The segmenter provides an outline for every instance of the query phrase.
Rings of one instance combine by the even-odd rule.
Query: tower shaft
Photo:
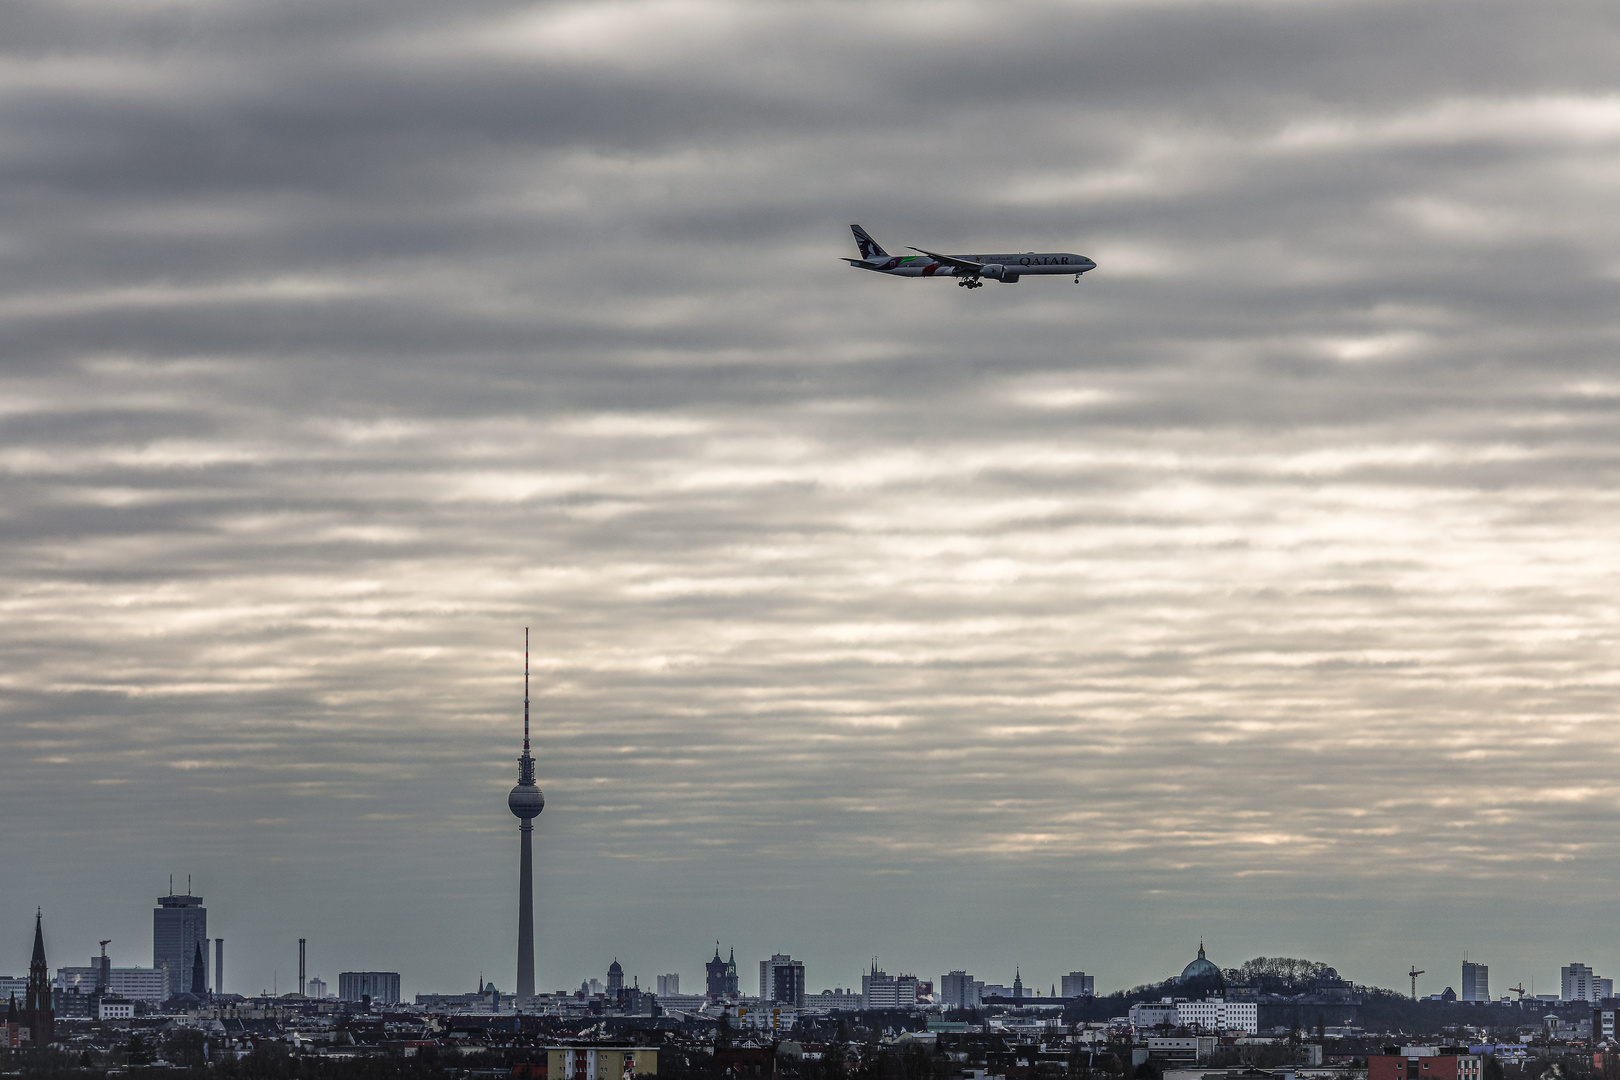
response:
[[[516,992],[519,1000],[535,994],[534,951],[532,820],[523,820],[520,826],[521,839],[517,985]]]

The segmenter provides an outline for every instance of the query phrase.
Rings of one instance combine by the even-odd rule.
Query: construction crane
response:
[[[1416,1000],[1416,979],[1418,976],[1426,973],[1426,971],[1411,966],[1408,974],[1411,981],[1411,996],[1414,1001]]]
[[[1522,984],[1506,988],[1509,992],[1515,992],[1518,996],[1520,1002],[1521,1002],[1526,992],[1525,988]]]

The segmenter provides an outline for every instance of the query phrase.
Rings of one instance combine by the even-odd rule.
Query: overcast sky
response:
[[[1620,874],[1615,665],[1620,636],[1620,17],[1612,3],[505,3],[88,1],[10,4],[0,40],[0,592],[0,973],[25,970],[35,906],[43,906],[52,964],[84,963],[105,936],[116,965],[151,963],[151,906],[189,872],[226,947],[227,990],[288,989],[305,936],[313,974],[398,969],[408,994],[515,983],[517,823],[505,809],[521,735],[523,627],[532,626],[536,751],[548,808],[537,824],[538,984],[574,987],[618,958],[644,984],[671,970],[693,988],[716,940],[737,951],[746,989],[772,951],[805,959],[810,989],[854,985],[873,955],[887,970],[1045,984],[1083,968],[1107,991],[1178,973],[1202,939],[1222,967],[1259,955],[1310,956],[1369,984],[1457,986],[1463,953],[1544,992],[1572,959],[1620,976],[1611,912]],[[850,270],[852,220],[892,250],[1059,250],[1091,256],[1096,273],[967,290]]]

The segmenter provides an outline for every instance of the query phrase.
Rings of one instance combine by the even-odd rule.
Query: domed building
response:
[[[1200,940],[1197,957],[1185,967],[1178,980],[1182,984],[1194,983],[1207,984],[1219,984],[1223,981],[1220,970],[1206,958],[1203,942]]]
[[[607,997],[612,998],[616,997],[623,988],[623,969],[615,957],[608,970],[607,981]]]

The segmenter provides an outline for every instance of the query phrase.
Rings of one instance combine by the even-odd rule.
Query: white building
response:
[[[1596,1002],[1604,998],[1613,997],[1613,979],[1599,979],[1590,967],[1576,962],[1561,968],[1561,985],[1560,1000],[1565,1001],[1579,1001]]]
[[[666,996],[679,994],[679,973],[663,974],[656,977],[657,995],[661,998]]]
[[[1138,1029],[1154,1028],[1164,1025],[1214,1032],[1235,1030],[1254,1033],[1258,1030],[1258,1004],[1250,1002],[1229,1002],[1219,998],[1211,998],[1201,1001],[1191,1001],[1166,998],[1158,1002],[1143,1002],[1132,1005],[1128,1014],[1131,1024]]]
[[[1138,1002],[1130,1007],[1128,1017],[1132,1026],[1138,1029],[1157,1027],[1166,1024],[1177,1025],[1177,1008],[1174,999],[1166,998],[1158,1002]]]
[[[862,975],[862,1008],[875,1009],[915,1008],[917,1002],[917,981],[915,976],[905,975],[891,976],[879,970],[874,965],[870,973]]]
[[[853,989],[838,988],[831,990],[825,990],[818,994],[806,994],[805,1005],[806,1010],[820,1012],[843,1011],[859,1011],[863,1005],[863,996]]]
[[[1229,1002],[1219,998],[1211,998],[1201,1001],[1185,1001],[1176,1003],[1176,1025],[1207,1031],[1221,1031],[1238,1030],[1255,1034],[1258,1029],[1257,1017],[1258,1005],[1252,1002]]]
[[[318,977],[311,977],[306,984],[306,994],[310,999],[323,1000],[328,996],[328,988],[326,983]]]
[[[134,1003],[126,999],[103,996],[98,1002],[98,1018],[102,1020],[113,1019],[129,1019],[134,1017]]]
[[[167,968],[108,968],[108,993],[135,1000],[157,1003],[167,1000],[171,995]],[[56,987],[69,991],[76,989],[83,994],[93,993],[97,987],[97,971],[95,967],[60,967],[53,982]]]

